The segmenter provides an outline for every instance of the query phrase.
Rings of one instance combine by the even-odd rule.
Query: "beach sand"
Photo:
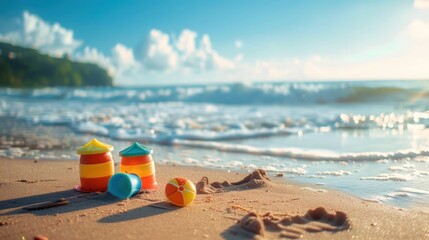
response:
[[[254,238],[265,239],[302,237],[308,239],[429,239],[429,213],[418,209],[401,209],[386,205],[366,201],[332,190],[286,182],[283,178],[268,174],[271,180],[261,179],[224,189],[220,193],[199,194],[190,206],[179,208],[165,202],[164,187],[169,179],[175,177],[185,177],[197,184],[205,175],[210,182],[240,181],[250,173],[221,170],[214,170],[192,167],[156,165],[156,175],[160,190],[154,193],[142,193],[127,200],[119,200],[107,193],[93,193],[85,194],[73,190],[74,186],[79,184],[79,161],[69,161],[10,159],[0,159],[0,239],[32,239],[38,235],[53,239],[245,239]],[[46,209],[29,211],[22,208],[37,204],[56,201],[62,198],[62,203],[68,204]],[[206,189],[216,192],[217,188],[206,185]]]

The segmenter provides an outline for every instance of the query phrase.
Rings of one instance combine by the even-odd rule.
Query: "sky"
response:
[[[36,1],[0,1],[0,40],[23,46],[31,47],[53,56],[69,55],[72,60],[96,63],[105,68],[114,77],[116,85],[203,84],[224,82],[276,81],[388,80],[429,79],[429,0],[330,0],[318,1],[300,0],[256,1],[221,0],[217,1],[116,1],[102,0],[84,1],[58,1],[54,0]]]

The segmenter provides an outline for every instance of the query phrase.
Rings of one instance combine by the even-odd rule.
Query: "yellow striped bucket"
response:
[[[157,185],[155,173],[155,165],[152,159],[152,149],[136,142],[130,146],[120,152],[121,159],[120,172],[126,173],[130,173],[138,175],[141,179],[142,183],[142,190],[157,190]]]
[[[94,138],[89,142],[77,150],[77,153],[81,155],[80,160],[80,185],[75,187],[76,190],[83,192],[102,192],[107,191],[109,181],[111,177],[114,173],[114,164],[112,156],[111,151],[113,151],[113,146],[103,143]]]

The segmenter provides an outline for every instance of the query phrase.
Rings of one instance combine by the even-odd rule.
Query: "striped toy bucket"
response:
[[[102,192],[107,191],[108,187],[108,183],[111,177],[114,173],[114,164],[111,152],[113,150],[113,146],[106,144],[101,142],[96,139],[92,139],[92,140],[77,150],[77,153],[81,155],[80,160],[80,186],[76,186],[75,189],[82,192]]]
[[[157,185],[155,173],[155,165],[152,159],[152,149],[149,148],[136,142],[130,146],[120,152],[121,160],[120,168],[120,172],[126,173],[130,173],[138,175],[141,179],[142,183],[142,190],[157,190]]]

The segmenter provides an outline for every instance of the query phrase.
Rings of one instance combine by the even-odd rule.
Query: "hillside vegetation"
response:
[[[106,70],[95,64],[75,62],[70,60],[66,56],[62,58],[57,58],[42,54],[36,50],[28,48],[20,47],[5,43],[0,43],[0,87],[27,88],[66,86],[72,87],[89,86],[112,86],[113,82],[112,77],[109,76]]]

